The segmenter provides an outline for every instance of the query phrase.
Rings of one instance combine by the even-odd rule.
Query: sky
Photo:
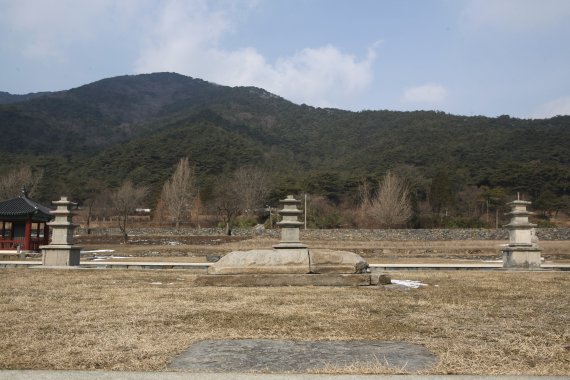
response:
[[[570,113],[570,0],[0,0],[0,90],[14,94],[66,90],[109,77],[156,72],[174,72],[227,86],[257,86],[299,104],[354,110],[435,110],[458,115],[510,116],[521,118],[543,118]]]

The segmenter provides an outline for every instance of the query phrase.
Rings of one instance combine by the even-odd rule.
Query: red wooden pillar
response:
[[[32,223],[31,218],[26,221],[25,230],[24,246],[24,250],[28,251],[31,247],[31,235]]]
[[[43,244],[45,245],[49,245],[50,241],[50,230],[48,225],[46,221],[44,224],[44,237]]]
[[[36,239],[35,237],[33,246],[35,250],[38,250],[41,243],[40,236],[40,231],[41,223],[39,222],[37,222],[35,226],[36,232]]]

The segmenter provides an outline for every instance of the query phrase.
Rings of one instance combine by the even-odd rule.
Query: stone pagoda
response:
[[[77,226],[72,223],[73,214],[71,208],[76,206],[76,204],[67,200],[67,197],[62,196],[60,200],[52,202],[57,208],[50,213],[56,217],[53,221],[47,224],[52,228],[52,235],[51,244],[39,247],[42,251],[42,264],[45,266],[80,266],[80,253],[81,247],[73,244],[73,231]]]
[[[504,268],[539,269],[541,264],[541,250],[537,243],[535,232],[536,224],[529,223],[528,216],[535,214],[527,210],[527,206],[532,203],[528,201],[516,200],[509,203],[511,211],[504,215],[511,215],[511,222],[503,227],[509,229],[509,243],[501,247]]]
[[[277,226],[281,227],[281,240],[278,244],[273,246],[273,248],[278,250],[285,249],[307,249],[307,245],[302,244],[300,241],[300,234],[299,227],[303,226],[303,222],[298,221],[298,216],[304,213],[296,207],[302,202],[297,200],[290,194],[287,198],[279,201],[284,206],[279,212],[282,217],[281,221],[277,223]]]

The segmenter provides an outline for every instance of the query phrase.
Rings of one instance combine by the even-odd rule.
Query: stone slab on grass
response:
[[[371,284],[371,274],[231,274],[227,275],[198,275],[193,283],[198,286],[228,286],[237,287],[241,286],[245,287],[264,286],[367,286]]]
[[[305,274],[310,272],[310,267],[308,249],[284,250],[274,250],[266,249],[264,250],[235,251],[226,255],[208,268],[208,274],[217,275],[246,274],[282,274],[286,273],[297,274]]]
[[[422,346],[403,342],[361,341],[308,341],[304,342],[260,339],[243,339],[241,340],[206,340],[195,343],[171,362],[169,368],[197,372],[264,372],[268,373],[293,372],[303,372],[323,368],[328,365],[336,367],[344,367],[353,364],[370,364],[370,366],[380,365],[399,369],[403,371],[414,372],[428,368],[436,363],[437,359],[435,355]]]
[[[352,252],[321,249],[315,250],[304,248],[282,248],[278,249],[267,249],[243,251],[233,251],[223,257],[208,268],[208,274],[217,275],[242,274],[323,274],[328,273],[345,274],[364,273],[369,266],[367,262],[360,256]]]

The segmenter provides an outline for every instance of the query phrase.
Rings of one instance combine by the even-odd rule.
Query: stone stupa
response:
[[[248,286],[265,285],[371,285],[371,276],[368,269],[368,263],[360,256],[352,252],[312,249],[300,242],[300,233],[299,228],[304,224],[297,219],[303,212],[296,207],[301,203],[290,195],[279,202],[284,206],[279,212],[283,219],[277,224],[281,229],[281,241],[270,249],[260,249],[245,251],[234,251],[226,255],[208,268],[208,275],[201,276],[200,282],[206,285],[221,285]]]
[[[42,265],[47,266],[80,266],[80,255],[81,247],[73,244],[73,233],[77,225],[73,224],[73,214],[71,210],[77,204],[69,201],[66,197],[62,196],[60,200],[51,202],[58,208],[51,212],[55,217],[54,221],[47,224],[52,228],[52,238],[50,244],[45,246],[41,246],[42,254]]]
[[[536,224],[530,223],[528,217],[534,213],[527,210],[527,206],[531,204],[531,202],[518,199],[509,203],[511,207],[511,211],[504,215],[511,215],[511,222],[503,227],[509,229],[509,243],[501,247],[501,251],[503,258],[503,268],[533,269],[539,269],[541,265],[541,249],[538,245],[538,241],[535,234],[535,230]]]

